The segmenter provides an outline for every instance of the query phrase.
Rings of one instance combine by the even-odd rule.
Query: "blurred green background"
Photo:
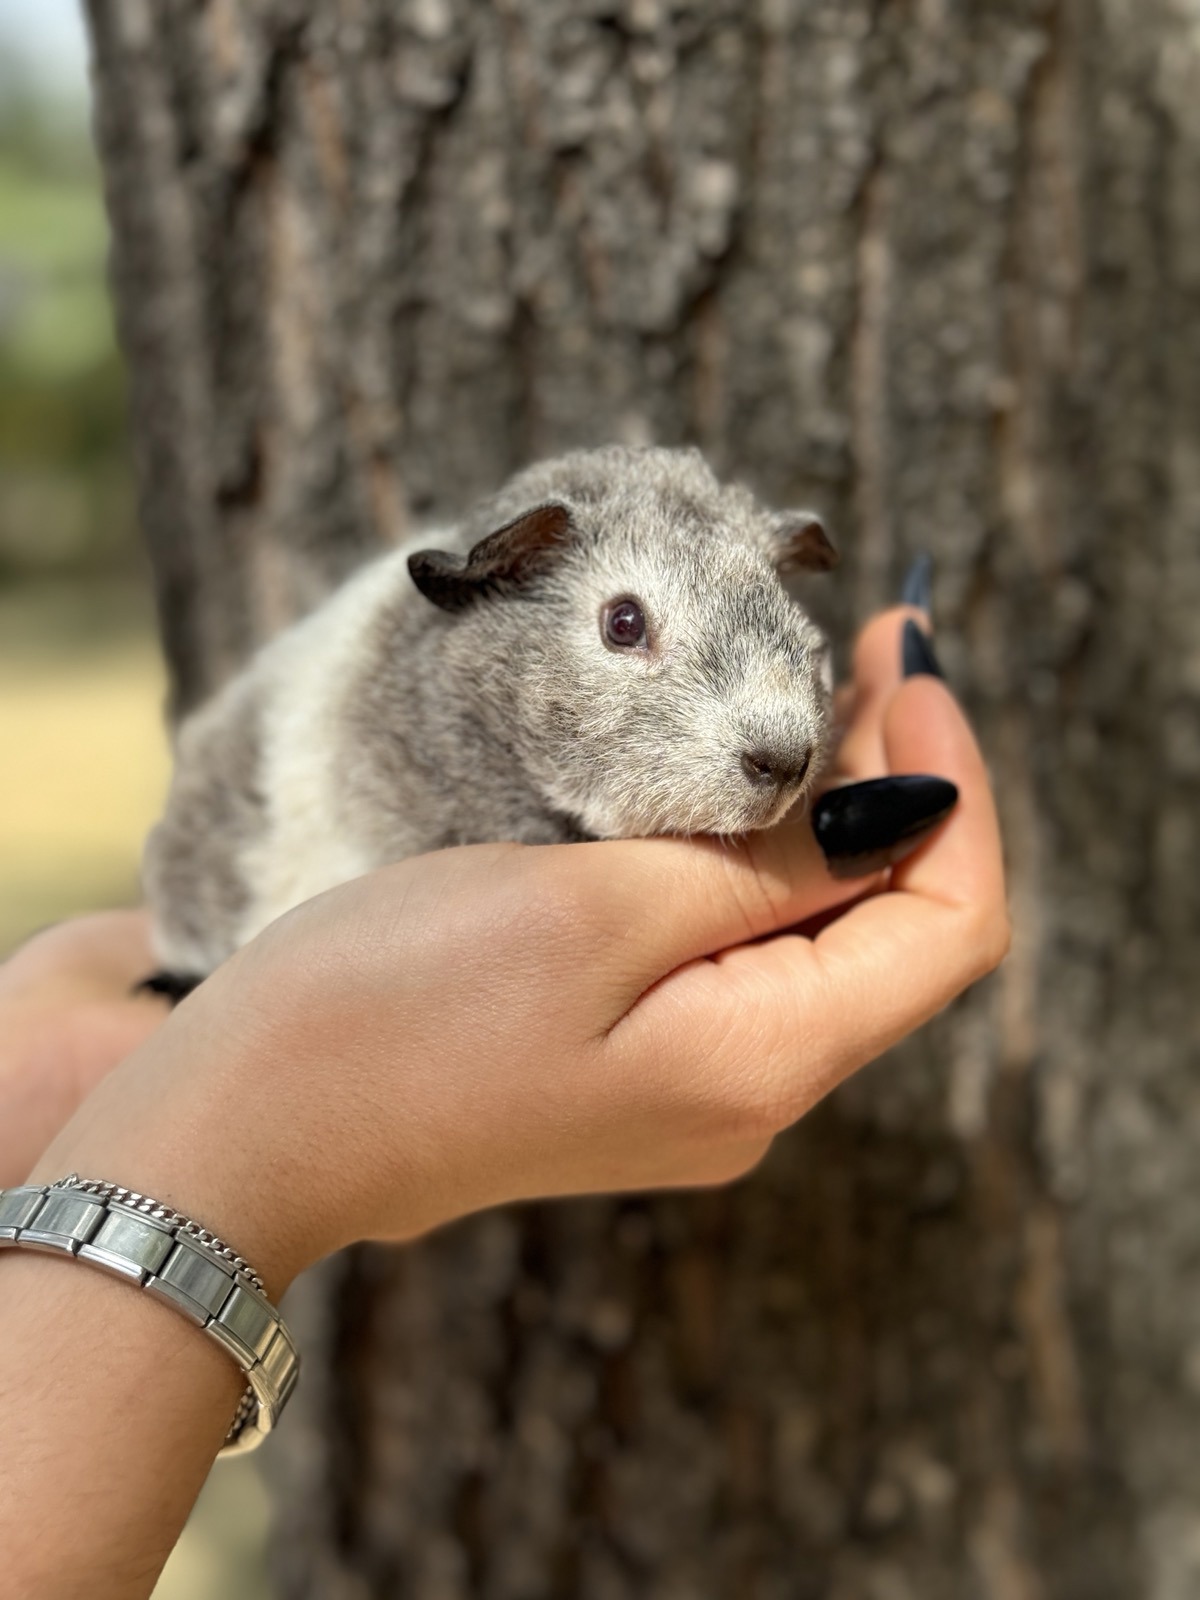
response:
[[[106,226],[89,131],[85,47],[75,0],[6,0],[0,11],[0,731],[9,781],[0,788],[0,952],[38,926],[74,911],[133,898],[140,840],[160,801],[167,767],[158,709],[162,691],[147,584],[136,536],[125,424],[125,395],[105,283]]]
[[[126,426],[124,385],[105,282],[107,238],[99,175],[91,146],[84,30],[75,0],[4,0],[0,7],[0,737],[5,781],[0,786],[0,957],[36,928],[76,912],[135,900],[141,841],[161,804],[169,766],[161,713],[164,689],[147,574],[138,541]],[[260,1600],[264,1593],[265,1497],[252,1462],[218,1465],[156,1592],[156,1600]]]

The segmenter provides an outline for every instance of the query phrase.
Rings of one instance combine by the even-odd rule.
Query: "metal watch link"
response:
[[[19,1247],[66,1255],[129,1280],[182,1312],[233,1357],[249,1382],[219,1456],[225,1457],[254,1450],[275,1426],[299,1376],[299,1353],[289,1331],[266,1296],[262,1279],[228,1245],[194,1221],[148,1197],[113,1184],[71,1176],[45,1186],[23,1186],[0,1191],[0,1248]]]

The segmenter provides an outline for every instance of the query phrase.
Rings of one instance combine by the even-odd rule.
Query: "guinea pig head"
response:
[[[518,513],[475,543],[466,556],[427,550],[410,559],[412,578],[425,596],[454,616],[446,647],[459,681],[471,681],[472,716],[485,724],[544,803],[598,838],[677,833],[736,833],[772,825],[811,789],[829,747],[832,675],[828,644],[821,630],[783,587],[781,573],[829,569],[837,559],[819,519],[810,513],[772,514],[741,489],[723,488],[688,455],[682,487],[676,452],[640,452],[660,470],[631,482],[629,473],[613,472],[601,486],[578,473],[560,486],[564,492]]]

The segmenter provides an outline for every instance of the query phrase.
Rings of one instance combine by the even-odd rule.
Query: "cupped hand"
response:
[[[858,643],[855,704],[840,763],[844,778],[924,771],[952,779],[961,797],[948,822],[889,875],[853,885],[833,878],[804,818],[736,843],[668,838],[551,847],[477,846],[410,859],[333,890],[281,918],[201,986],[158,1035],[99,1087],[37,1166],[41,1179],[75,1168],[156,1194],[226,1235],[279,1288],[314,1259],[357,1238],[404,1238],[485,1206],[523,1198],[723,1182],[753,1167],[772,1140],[848,1075],[927,1019],[1002,958],[1008,939],[999,837],[984,765],[964,717],[944,685],[932,677],[899,678],[899,630],[905,611],[876,618]]]
[[[0,1187],[21,1182],[43,1149],[103,1077],[157,1029],[169,1012],[166,1005],[152,996],[134,993],[134,986],[152,967],[149,918],[145,910],[109,911],[60,924],[40,932],[0,967]]]

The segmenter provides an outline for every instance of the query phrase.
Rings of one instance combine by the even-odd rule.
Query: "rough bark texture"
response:
[[[453,509],[527,459],[587,441],[693,441],[779,503],[817,503],[843,533],[838,625],[884,601],[919,546],[936,553],[938,646],[994,761],[1010,852],[1017,947],[1002,974],[782,1140],[762,1173],[727,1194],[536,1208],[478,1219],[406,1252],[362,1251],[334,1264],[301,1292],[308,1377],[271,1461],[283,1491],[277,1571],[286,1597],[940,1600],[1178,1600],[1200,1593],[1200,1188],[1200,1007],[1200,14],[1185,0],[90,0],[119,310],[135,396],[145,513],[178,705],[190,704],[348,565],[422,515]]]

